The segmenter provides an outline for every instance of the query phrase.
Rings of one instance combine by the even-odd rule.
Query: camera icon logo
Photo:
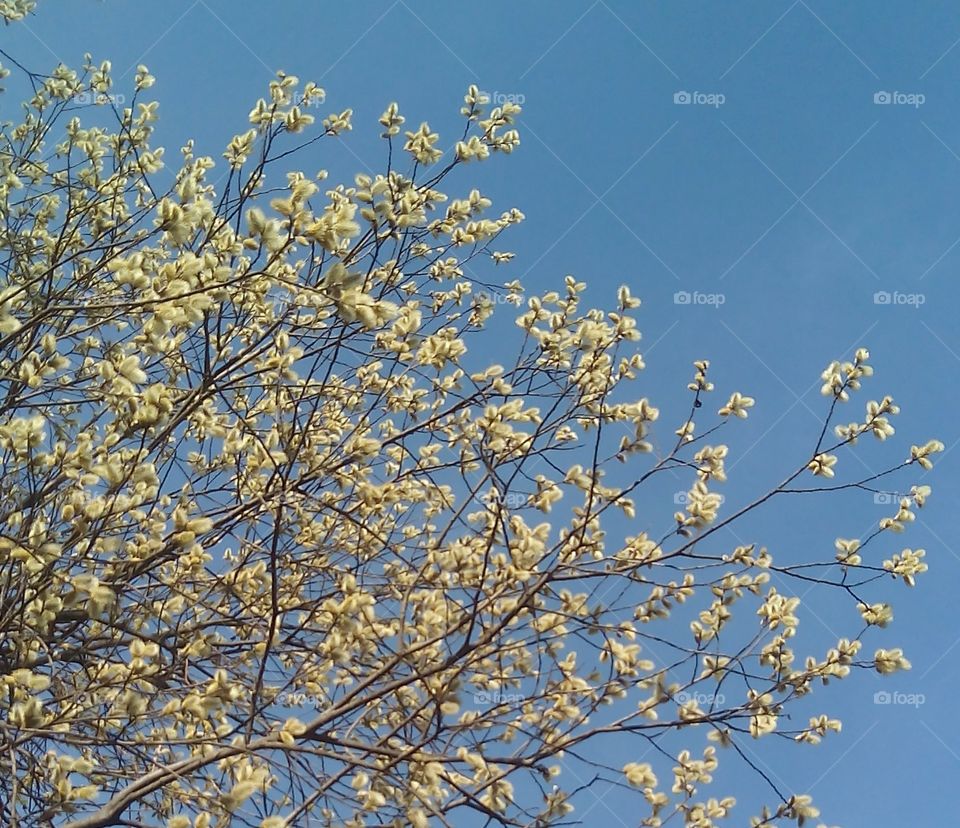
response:
[[[686,91],[678,91],[674,93],[673,98],[674,103],[682,105],[690,104],[692,100],[690,93]]]
[[[875,104],[884,105],[892,103],[892,97],[890,93],[886,91],[878,91],[874,93],[873,100]]]
[[[690,304],[691,300],[691,293],[688,291],[679,291],[674,293],[674,303],[679,305],[683,305]]]
[[[873,697],[874,704],[887,705],[892,702],[892,696],[890,692],[881,690],[876,692]]]
[[[874,304],[881,305],[886,305],[891,303],[891,296],[890,292],[886,291],[879,291],[873,294],[875,295],[873,296]]]

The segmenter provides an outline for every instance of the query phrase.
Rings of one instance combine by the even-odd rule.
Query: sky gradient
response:
[[[749,420],[732,431],[726,500],[734,507],[781,480],[815,441],[828,402],[819,394],[819,374],[831,359],[848,359],[857,346],[869,347],[876,375],[851,405],[859,416],[865,402],[890,393],[903,409],[888,444],[863,441],[839,467],[849,478],[902,460],[911,443],[938,437],[948,448],[928,482],[934,495],[907,535],[881,545],[887,555],[905,546],[926,549],[930,571],[913,590],[892,582],[885,586],[897,616],[891,629],[867,639],[865,650],[902,645],[914,669],[885,680],[863,674],[818,693],[808,715],[825,711],[844,720],[843,733],[815,748],[754,744],[756,761],[787,790],[812,794],[828,826],[944,825],[960,765],[960,719],[955,714],[960,632],[955,613],[960,554],[952,517],[957,511],[960,425],[957,418],[960,329],[956,322],[960,255],[960,18],[951,2],[829,4],[823,0],[659,3],[624,0],[462,4],[415,0],[296,4],[225,0],[171,0],[153,5],[120,0],[41,0],[37,16],[0,31],[2,48],[35,71],[82,63],[83,52],[112,61],[120,94],[141,62],[158,78],[149,96],[161,101],[156,143],[167,146],[168,164],[188,137],[217,159],[278,68],[320,84],[329,93],[321,114],[353,107],[355,130],[336,146],[324,142],[306,172],[328,167],[334,183],[382,166],[376,119],[389,101],[398,101],[410,127],[425,119],[452,141],[462,95],[469,84],[523,103],[520,149],[476,170],[475,182],[500,210],[516,205],[528,218],[503,244],[518,254],[503,278],[520,278],[531,291],[550,290],[568,273],[588,283],[591,302],[612,307],[617,286],[625,282],[644,303],[638,314],[647,369],[642,392],[664,411],[663,425],[682,419],[693,359],[710,358],[719,397],[738,389],[758,399]],[[767,544],[780,563],[832,557],[833,538],[863,536],[892,509],[863,493],[793,500],[747,520],[726,538]],[[804,596],[800,640],[818,653],[857,626],[852,607],[834,594]],[[753,802],[769,798],[749,769],[725,754],[711,795],[732,793],[744,801],[729,824],[745,824]],[[577,813],[589,825],[635,825],[637,800],[625,791],[597,786],[598,801]],[[922,704],[875,704],[880,690],[923,697]],[[11,118],[17,80],[9,79],[0,119]],[[674,504],[661,499],[655,525],[669,520]],[[623,762],[640,760],[619,742]]]

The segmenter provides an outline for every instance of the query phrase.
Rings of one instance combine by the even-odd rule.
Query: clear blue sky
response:
[[[960,757],[960,719],[956,715],[960,630],[955,619],[960,551],[950,519],[957,512],[960,327],[956,323],[960,253],[960,19],[952,2],[828,4],[825,0],[657,3],[628,0],[460,4],[406,0],[353,3],[266,3],[249,0],[169,0],[159,3],[41,0],[38,16],[0,32],[3,48],[36,70],[81,62],[84,50],[111,60],[118,75],[144,61],[157,77],[161,139],[171,157],[188,137],[217,158],[278,68],[326,87],[329,111],[351,106],[357,114],[349,146],[315,158],[335,175],[379,164],[376,117],[394,99],[413,124],[425,119],[450,133],[466,85],[523,98],[522,146],[514,156],[478,169],[477,182],[499,207],[518,206],[529,220],[512,234],[513,270],[533,290],[552,288],[569,272],[591,284],[591,300],[610,303],[617,284],[628,283],[644,301],[640,317],[648,369],[643,391],[665,410],[665,423],[679,420],[692,359],[711,358],[718,388],[742,390],[758,399],[750,420],[734,431],[728,502],[739,503],[781,477],[809,449],[825,406],[816,378],[828,362],[866,344],[877,372],[856,405],[889,392],[903,406],[894,446],[865,443],[844,466],[849,475],[905,457],[909,439],[942,438],[948,450],[931,479],[935,496],[901,545],[892,538],[882,550],[925,547],[931,571],[913,590],[889,583],[897,621],[884,635],[868,637],[866,648],[903,645],[915,669],[884,681],[865,674],[828,689],[804,714],[827,711],[844,719],[844,732],[816,748],[779,749],[770,741],[748,746],[785,789],[811,793],[831,826],[939,825],[953,812]],[[831,557],[833,537],[865,534],[889,509],[863,495],[778,506],[735,531],[767,545],[782,562]],[[858,626],[852,610],[838,595],[805,595],[802,635],[815,653]],[[730,824],[742,825],[762,790],[732,754],[725,754],[715,791],[736,794],[744,803]],[[599,788],[607,797],[584,815],[586,825],[634,825],[638,805],[627,793]],[[879,689],[925,695],[923,706],[874,705],[873,693]],[[722,295],[723,305],[676,304],[677,292]],[[923,304],[877,304],[875,293],[922,296]],[[620,741],[615,764],[638,758]],[[6,94],[0,117],[9,118],[12,96]]]

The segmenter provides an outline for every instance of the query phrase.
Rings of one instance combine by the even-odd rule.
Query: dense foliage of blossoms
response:
[[[463,134],[449,145],[425,122],[411,128],[395,103],[380,118],[387,161],[383,172],[331,186],[325,173],[279,172],[278,162],[352,130],[350,110],[314,121],[324,90],[281,73],[218,160],[185,145],[175,166],[151,141],[159,105],[143,98],[154,79],[140,66],[129,106],[115,106],[109,62],[31,76],[35,90],[19,122],[4,124],[0,136],[0,778],[0,823],[11,826],[161,825],[165,828],[456,825],[468,810],[495,824],[541,826],[570,819],[581,784],[566,765],[602,735],[657,749],[656,758],[605,771],[642,797],[640,825],[746,823],[732,796],[709,796],[723,748],[774,736],[814,745],[841,727],[825,713],[800,724],[783,716],[785,706],[857,668],[890,673],[910,667],[900,648],[865,650],[894,617],[877,588],[896,579],[911,587],[926,568],[923,550],[880,551],[915,518],[931,489],[914,484],[866,539],[836,539],[822,563],[783,567],[758,543],[725,548],[715,532],[777,495],[840,488],[873,491],[900,472],[927,470],[941,443],[913,445],[899,464],[867,478],[834,484],[843,450],[865,434],[889,441],[898,409],[889,397],[867,402],[863,416],[837,426],[836,413],[872,374],[866,349],[826,368],[822,390],[829,403],[822,431],[776,488],[726,516],[719,490],[730,453],[715,437],[747,417],[756,400],[738,392],[709,407],[709,362],[694,364],[689,417],[661,429],[655,404],[634,389],[643,365],[633,313],[640,301],[622,286],[610,311],[582,307],[584,284],[569,276],[558,290],[526,298],[516,280],[497,288],[473,274],[510,263],[500,237],[524,216],[454,182],[460,168],[510,153],[519,145],[516,104],[492,107],[475,86],[463,98]],[[850,603],[850,633],[824,653],[800,649],[801,599],[772,585],[773,574],[835,589]],[[661,524],[637,517],[634,497],[646,482],[671,469],[691,479],[681,510]],[[474,364],[499,293],[516,307],[516,357],[508,364]],[[775,801],[750,824],[764,826],[818,817],[809,796],[770,791]],[[664,756],[660,735],[689,734],[689,748]],[[9,22],[28,12],[31,2],[3,2],[0,13]],[[607,536],[612,514],[634,529],[623,539]],[[632,483],[613,486],[609,469],[630,469]],[[669,660],[654,656],[650,642],[669,642]]]

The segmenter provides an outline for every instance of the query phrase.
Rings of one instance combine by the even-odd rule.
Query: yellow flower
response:
[[[747,410],[755,405],[755,400],[751,397],[741,395],[739,392],[734,392],[727,403],[717,411],[722,416],[726,416],[733,415],[739,418],[747,418]]]
[[[875,670],[882,674],[891,674],[903,670],[907,670],[911,669],[911,664],[904,656],[901,648],[895,648],[890,650],[878,649],[875,654],[874,661]]]
[[[623,768],[623,772],[629,784],[635,787],[641,788],[646,787],[655,787],[658,782],[657,778],[652,769],[651,765],[647,763],[638,763],[633,762],[626,764]]]
[[[836,456],[823,453],[815,456],[806,467],[816,475],[828,478],[834,478],[834,473],[833,468],[837,461]]]

